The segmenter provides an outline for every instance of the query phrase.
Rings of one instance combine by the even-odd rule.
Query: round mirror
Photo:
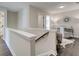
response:
[[[65,19],[64,17],[64,22],[69,22],[70,18],[71,17],[66,17]]]

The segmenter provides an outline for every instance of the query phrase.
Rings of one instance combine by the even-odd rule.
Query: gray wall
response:
[[[79,10],[72,10],[74,11],[70,11],[57,14],[51,15],[53,17],[52,21],[53,19],[55,21],[55,25],[56,23],[58,27],[61,26],[71,27],[71,25],[74,29],[75,35],[79,37]],[[66,23],[64,22],[64,18],[67,16],[71,17],[70,20],[70,22]],[[51,22],[51,27],[53,27],[52,24]]]
[[[23,8],[17,12],[15,12],[7,11],[7,23],[8,27],[13,28],[17,28],[23,30],[21,29],[34,28],[42,28],[44,26],[40,25],[43,23],[43,16],[49,14],[44,11],[35,7],[27,5],[27,6]],[[39,17],[40,16],[42,17]]]
[[[42,24],[43,20],[41,17],[43,17],[44,15],[47,15],[47,13],[45,11],[41,10],[41,9],[37,8],[36,7],[30,6],[30,27],[39,28],[43,26],[41,24]],[[42,16],[40,17],[40,16]],[[40,17],[40,18],[39,18]],[[41,24],[40,24],[41,23]]]
[[[18,17],[18,13],[16,12],[7,11],[7,26],[11,28],[17,28],[17,23]]]
[[[21,29],[33,28],[37,28],[42,25],[37,23],[39,23],[38,19],[39,20],[43,20],[38,18],[40,13],[41,16],[48,14],[47,13],[35,7],[31,6],[26,6],[26,8],[24,8],[18,12],[18,28]],[[41,23],[43,22],[41,21],[40,21]]]

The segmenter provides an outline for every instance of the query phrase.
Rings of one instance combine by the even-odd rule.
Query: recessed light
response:
[[[64,5],[60,6],[58,7],[60,8],[64,8]]]

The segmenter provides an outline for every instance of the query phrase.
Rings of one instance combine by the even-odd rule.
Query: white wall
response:
[[[25,6],[27,7],[24,7],[18,11],[16,12],[7,11],[7,23],[8,27],[13,28],[24,29],[29,27],[29,6]]]
[[[18,28],[21,29],[31,28],[29,27],[34,28],[38,28],[42,25],[38,23],[39,21],[37,20],[41,20],[40,22],[42,23],[42,18],[39,19],[40,14],[42,16],[43,16],[47,14],[47,13],[35,7],[27,5],[27,6],[23,8],[23,9],[18,12]]]
[[[32,6],[30,6],[30,27],[38,28],[36,27],[41,28],[42,28],[43,24],[42,26],[43,20],[43,16],[47,14],[46,12],[42,10]]]
[[[18,17],[18,13],[16,12],[7,11],[7,26],[11,28],[17,28],[17,23],[18,19],[17,15]]]
[[[7,21],[8,27],[13,28],[24,29],[32,27],[33,28],[42,28],[43,26],[43,16],[47,15],[47,13],[46,12],[41,10],[37,8],[32,6],[27,5],[21,9],[17,12],[15,12],[7,11]],[[40,16],[42,17],[39,17]]]
[[[26,7],[19,11],[18,14],[18,28],[21,29],[25,29],[29,27],[29,6],[26,6]]]
[[[52,21],[53,19],[56,25],[57,24],[59,26],[63,25],[67,27],[68,27],[72,26],[74,29],[75,35],[78,35],[79,37],[79,10],[72,10],[74,11],[70,11],[57,14],[51,15],[53,17]],[[67,16],[71,17],[70,22],[66,23],[64,22],[64,18]],[[52,24],[51,22],[51,27],[53,27]]]

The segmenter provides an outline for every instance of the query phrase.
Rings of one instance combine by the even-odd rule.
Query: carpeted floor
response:
[[[3,39],[0,39],[0,56],[12,56],[12,55],[9,50],[6,44]]]
[[[74,44],[70,44],[66,46],[67,47],[60,50],[62,51],[60,55],[61,56],[79,56],[79,39],[75,39],[75,40]]]

